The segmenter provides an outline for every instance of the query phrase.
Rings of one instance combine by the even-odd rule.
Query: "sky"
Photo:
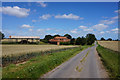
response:
[[[84,36],[84,37],[89,33],[95,34],[96,38],[99,39],[102,37],[103,37],[106,39],[110,38],[114,39],[118,39],[118,3],[116,2],[3,2],[2,5],[2,7],[0,7],[0,13],[2,13],[2,31],[5,35],[5,37],[9,37],[10,35],[17,36],[38,36],[42,39],[46,35],[53,35],[58,34],[62,36],[65,34],[69,34],[73,37],[75,38]]]

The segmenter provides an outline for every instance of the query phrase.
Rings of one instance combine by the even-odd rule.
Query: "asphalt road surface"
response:
[[[101,64],[99,59],[98,61],[98,58],[96,48],[97,46],[95,42],[95,46],[91,47],[90,47],[87,49],[81,52],[69,60],[59,66],[53,70],[49,72],[43,76],[41,77],[44,78],[105,78],[106,71],[102,69],[101,68]]]

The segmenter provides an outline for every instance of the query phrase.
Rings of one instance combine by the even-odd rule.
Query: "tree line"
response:
[[[4,38],[5,36],[1,31],[0,34],[0,40]]]
[[[62,42],[59,44],[65,45],[63,44],[67,45],[71,45],[69,44],[74,45],[91,45],[95,42],[96,38],[94,34],[87,34],[84,38],[83,36],[81,37],[76,38],[72,38],[72,36],[68,34],[66,34],[62,37],[68,37],[66,38],[71,39],[70,42]],[[59,36],[57,37],[62,36],[58,34],[56,35],[51,36],[53,35],[45,35],[44,39],[41,39],[41,41],[47,43],[52,43],[50,42],[49,41],[49,40],[55,38],[53,37]]]
[[[83,37],[73,38],[70,34],[66,34],[62,37],[66,37],[71,40],[69,41],[71,42],[62,42],[59,44],[66,45],[71,45],[69,44],[74,45],[91,45],[95,42],[96,38],[94,34],[87,34],[85,37],[81,36]],[[52,43],[48,41],[51,39],[52,39],[57,36],[59,37],[62,36],[58,34],[56,35],[51,36],[53,35],[45,35],[44,39],[41,39],[39,40],[45,43]],[[3,40],[5,36],[1,31],[0,33],[0,41],[2,38]]]
[[[100,40],[103,41],[119,41],[119,39],[114,40],[111,38],[106,39],[102,37]]]

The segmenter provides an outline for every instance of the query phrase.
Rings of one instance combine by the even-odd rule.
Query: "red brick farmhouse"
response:
[[[53,37],[55,38],[48,40],[51,42],[57,42],[57,45],[60,45],[60,42],[69,42],[71,40],[66,37]]]

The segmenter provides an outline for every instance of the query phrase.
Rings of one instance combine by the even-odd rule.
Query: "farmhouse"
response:
[[[71,40],[66,37],[53,37],[55,38],[48,40],[51,42],[57,42],[57,45],[61,44],[59,43],[62,42],[69,42]]]
[[[9,36],[9,41],[10,41],[14,42],[12,41],[20,42],[24,42],[22,43],[26,42],[24,43],[31,42],[35,42],[33,41],[38,42],[40,41],[40,37],[36,36]]]

